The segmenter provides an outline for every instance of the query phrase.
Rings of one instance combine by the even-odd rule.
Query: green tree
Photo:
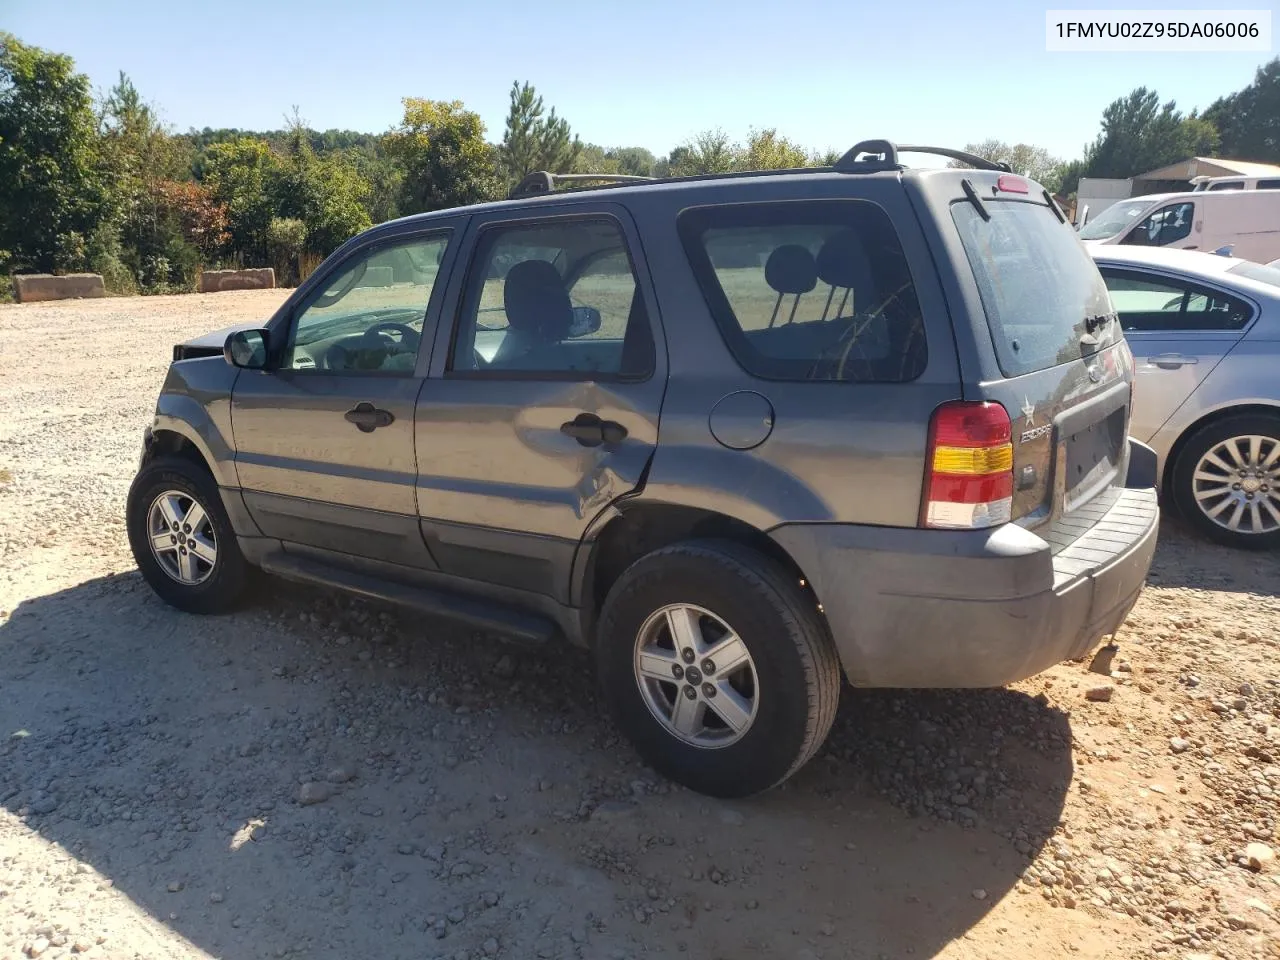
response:
[[[417,98],[405,98],[403,123],[385,136],[386,152],[398,161],[404,171],[400,195],[400,213],[407,214],[435,210],[496,199],[504,194],[503,186],[495,167],[495,150],[484,140],[484,127],[477,113],[466,110],[460,101],[435,101]]]
[[[1204,112],[1203,119],[1212,124],[1220,132],[1222,155],[1237,159],[1280,163],[1280,56],[1259,67],[1252,83],[1236,93],[1218,99]]]
[[[738,167],[742,156],[742,148],[732,142],[723,130],[713,129],[701,132],[690,141],[674,149],[668,157],[667,170],[670,176],[690,176],[731,172]]]
[[[619,173],[636,176],[654,176],[657,159],[652,152],[642,147],[623,147],[611,149],[606,152],[606,159],[616,163]]]
[[[271,219],[275,216],[275,203],[268,191],[279,167],[279,160],[264,140],[245,137],[213,144],[204,153],[201,164],[204,182],[214,199],[226,208],[231,249],[242,264],[264,262],[267,255],[266,232]]]
[[[301,220],[305,226],[308,249],[324,257],[352,236],[372,225],[364,205],[369,193],[369,184],[345,155],[334,152],[317,158],[307,130],[299,121],[291,126],[286,145],[287,154],[268,176],[268,194],[274,202],[275,216]]]
[[[198,219],[190,215],[200,199],[176,187],[190,176],[190,147],[176,138],[161,123],[154,109],[146,102],[124,72],[102,103],[102,152],[110,178],[110,189],[115,215],[109,228],[119,232],[121,254],[114,254],[108,242],[90,256],[91,267],[108,278],[116,275],[118,260],[131,274],[131,281],[114,281],[123,293],[136,285],[146,291],[190,288],[202,260],[202,250],[196,243],[201,238],[187,235]]]
[[[805,167],[811,163],[811,156],[798,145],[784,137],[778,135],[775,128],[752,130],[745,149],[735,165],[741,170],[781,170]]]
[[[306,249],[307,237],[306,225],[302,220],[294,218],[272,218],[267,229],[267,243],[272,262],[279,283],[284,286],[296,285],[299,278],[300,258]]]
[[[623,172],[617,159],[610,155],[610,151],[598,145],[589,143],[583,145],[576,160],[573,172],[618,174]]]
[[[0,250],[8,251],[12,266],[43,271],[84,268],[86,243],[109,212],[88,79],[74,71],[73,59],[20,43],[12,34],[0,33]]]
[[[1057,191],[1061,184],[1063,163],[1044,148],[1024,143],[1011,144],[997,139],[990,139],[980,142],[964,146],[964,151],[991,161],[1008,163],[1014,172],[1034,180],[1053,192]],[[964,164],[952,164],[959,167]]]
[[[511,86],[510,103],[503,141],[499,149],[503,172],[510,181],[516,181],[533,171],[545,170],[554,173],[567,173],[576,169],[583,146],[579,138],[572,133],[566,120],[557,116],[554,106],[546,113],[543,99],[529,83],[522,84],[517,81]]]
[[[1083,175],[1091,177],[1128,178],[1197,155],[1210,155],[1218,150],[1219,138],[1213,125],[1194,114],[1183,116],[1173,100],[1161,105],[1156,91],[1141,86],[1125,97],[1116,100],[1104,110],[1100,135],[1085,151]]]

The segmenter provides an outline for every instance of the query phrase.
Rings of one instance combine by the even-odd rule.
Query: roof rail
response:
[[[534,171],[523,177],[509,192],[509,199],[552,192],[556,190],[558,185],[565,182],[571,185],[584,182],[619,183],[646,182],[654,178],[635,175],[582,173],[556,174],[546,171]]]
[[[899,153],[923,153],[945,157],[965,163],[974,168],[1003,172],[1013,172],[1008,163],[991,161],[967,152],[940,147],[920,145],[898,145],[886,140],[868,140],[857,143],[834,164],[833,169],[840,172],[870,172],[901,168],[898,158]]]

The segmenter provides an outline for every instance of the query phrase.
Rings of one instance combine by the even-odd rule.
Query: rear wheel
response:
[[[840,669],[834,647],[812,597],[800,589],[795,577],[768,558],[732,542],[691,540],[652,552],[629,567],[612,588],[602,611],[596,658],[604,695],[620,727],[648,763],[671,779],[699,792],[720,797],[740,797],[763,791],[787,779],[819,749],[831,728],[840,696]]]
[[[1280,546],[1280,417],[1252,414],[1235,416],[1207,425],[1191,437],[1178,455],[1172,474],[1172,494],[1181,514],[1206,536],[1228,546],[1257,549]]]
[[[182,610],[195,613],[218,613],[231,609],[244,591],[247,569],[213,478],[201,466],[181,457],[161,457],[143,466],[130,488],[126,520],[131,549],[144,579],[163,600]]]

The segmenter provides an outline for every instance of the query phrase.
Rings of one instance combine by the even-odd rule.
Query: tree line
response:
[[[459,101],[404,98],[401,123],[381,134],[310,129],[295,109],[279,130],[202,129],[179,133],[171,130],[123,72],[113,88],[96,96],[70,57],[24,44],[11,34],[0,33],[0,298],[11,273],[95,271],[115,293],[156,293],[192,290],[199,270],[227,266],[274,266],[283,284],[295,283],[345,240],[377,221],[504,197],[514,183],[531,171],[613,173],[647,176],[677,176],[832,164],[838,153],[810,151],[771,128],[753,129],[743,143],[718,130],[704,131],[660,157],[642,147],[604,147],[583,141],[529,83],[513,83],[502,139],[491,144],[479,116]],[[967,151],[1010,164],[1058,193],[1073,193],[1081,176],[1127,177],[1198,154],[1280,162],[1280,62],[1279,57],[1259,69],[1251,85],[1215,101],[1205,112],[1185,114],[1142,87],[1104,109],[1099,134],[1075,161],[1064,162],[1040,147],[991,140],[966,146]]]

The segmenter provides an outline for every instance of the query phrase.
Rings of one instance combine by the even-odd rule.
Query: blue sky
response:
[[[874,137],[957,146],[991,137],[1040,144],[1065,159],[1076,156],[1097,131],[1101,110],[1112,100],[1145,83],[1186,110],[1244,86],[1274,53],[1047,54],[1043,26],[1046,4],[993,0],[979,4],[932,0],[896,3],[649,0],[645,3],[578,2],[327,0],[293,3],[220,0],[214,5],[151,0],[0,0],[0,26],[29,43],[71,54],[97,87],[108,87],[122,68],[173,127],[279,128],[294,103],[310,126],[380,132],[397,122],[401,96],[462,100],[485,120],[490,141],[500,140],[511,81],[529,80],[584,139],[602,145],[643,145],[660,154],[709,126],[741,139],[751,126],[771,127],[812,149],[845,148],[858,139]],[[1221,3],[1199,0],[1195,8],[1268,7],[1258,0]],[[1132,0],[1111,6],[1142,9],[1158,5]]]

